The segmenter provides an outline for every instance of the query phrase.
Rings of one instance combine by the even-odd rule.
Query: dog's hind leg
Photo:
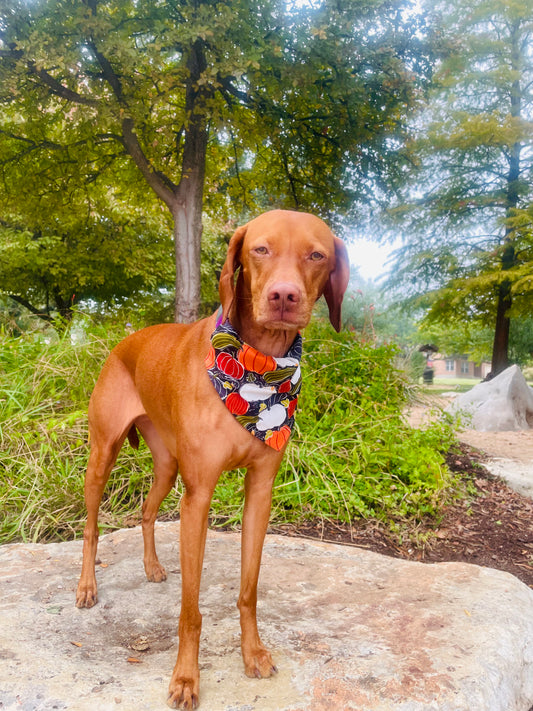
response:
[[[87,512],[87,518],[84,533],[82,569],[76,595],[76,606],[81,608],[93,606],[97,601],[97,587],[95,573],[95,563],[99,533],[98,528],[98,512],[104,489],[123,442],[135,418],[143,412],[140,400],[130,375],[121,360],[111,355],[106,364],[94,389],[89,406],[89,430],[91,447],[85,480],[85,501]]]
[[[85,481],[85,500],[87,512],[87,521],[84,529],[83,544],[83,558],[82,569],[76,595],[76,607],[91,607],[97,602],[97,587],[95,573],[95,563],[99,533],[98,528],[98,511],[103,492],[125,435],[115,445],[92,443]]]
[[[143,504],[142,526],[144,545],[144,565],[147,579],[152,582],[160,582],[166,580],[166,571],[159,561],[157,556],[155,544],[154,527],[158,511],[162,502],[170,492],[176,481],[178,470],[177,460],[170,453],[157,432],[153,424],[147,416],[140,416],[135,423],[150,449],[152,454],[154,467],[154,479],[148,495]]]

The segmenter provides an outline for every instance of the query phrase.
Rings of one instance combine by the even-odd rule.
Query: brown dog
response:
[[[148,327],[129,336],[112,351],[104,366],[89,402],[89,424],[91,447],[85,483],[85,497],[88,515],[84,533],[83,562],[76,600],[77,607],[92,607],[97,599],[95,564],[98,536],[97,517],[103,490],[126,435],[135,446],[139,430],[153,454],[154,481],[143,507],[144,566],[148,580],[160,583],[167,576],[156,554],[153,529],[160,504],[173,486],[179,470],[185,489],[181,503],[180,548],[182,587],[178,658],[170,682],[168,704],[173,708],[197,708],[199,691],[198,653],[201,623],[198,601],[209,508],[214,489],[222,471],[246,467],[241,564],[241,586],[239,600],[242,655],[247,676],[270,677],[276,670],[270,654],[259,638],[256,619],[257,586],[263,542],[269,519],[273,484],[285,449],[285,435],[269,446],[241,424],[258,418],[238,421],[228,402],[224,404],[208,374],[206,361],[212,348],[211,337],[217,324],[217,314],[189,325],[170,324]],[[284,358],[302,328],[308,324],[315,301],[324,293],[333,326],[339,331],[342,298],[350,277],[346,248],[321,220],[309,214],[278,210],[264,214],[237,229],[230,242],[219,285],[223,314],[218,323],[228,320],[244,343],[259,351],[267,369],[274,358],[281,358],[281,374],[288,359]],[[294,376],[279,389],[295,389]],[[248,407],[247,402],[235,394],[234,405]],[[225,357],[236,370],[236,358]]]

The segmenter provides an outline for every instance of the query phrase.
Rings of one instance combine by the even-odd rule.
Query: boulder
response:
[[[487,431],[526,430],[533,427],[533,390],[527,383],[518,365],[513,365],[489,381],[480,383],[467,392],[457,396],[453,402],[446,410],[451,413],[463,415],[463,424],[467,427],[478,430]]]
[[[240,543],[238,534],[208,532],[201,597],[204,626],[201,641],[201,710],[210,711],[330,711],[334,709],[371,711],[529,711],[533,703],[533,591],[511,574],[472,565],[455,563],[425,564],[394,559],[353,547],[267,535],[260,581],[259,619],[263,640],[272,650],[280,673],[267,681],[245,678],[240,655],[238,614],[235,605],[239,587]],[[167,687],[176,656],[180,590],[178,554],[179,523],[157,524],[160,559],[167,566],[168,580],[162,584],[147,583],[142,566],[142,540],[140,528],[117,531],[101,538],[98,563],[99,605],[89,610],[75,609],[74,596],[81,563],[81,541],[49,544],[14,544],[0,547],[0,709],[35,711],[64,708],[79,711],[136,711],[165,709]]]

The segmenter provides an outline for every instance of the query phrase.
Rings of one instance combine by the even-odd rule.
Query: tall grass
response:
[[[272,516],[276,522],[319,516],[348,521],[356,517],[377,517],[390,523],[438,515],[441,506],[456,492],[456,484],[445,467],[443,454],[454,437],[445,425],[437,424],[424,431],[412,431],[402,418],[409,385],[394,367],[395,349],[359,343],[350,333],[334,337],[329,327],[316,322],[307,330],[305,342],[304,381],[298,412],[296,429],[275,486]],[[91,327],[82,342],[72,344],[68,338],[47,341],[30,335],[14,338],[0,334],[0,542],[68,539],[82,534],[84,521],[83,481],[88,452],[86,411],[89,395],[108,351],[125,334],[116,328]],[[111,529],[140,521],[140,508],[151,484],[151,457],[143,443],[137,453],[124,446],[109,481],[101,508],[100,524]],[[224,473],[213,497],[212,515],[215,521],[238,524],[242,511],[243,473]],[[180,483],[162,505],[162,516],[177,515],[181,492]]]
[[[456,441],[453,430],[446,421],[437,422],[422,430],[414,430],[406,422],[404,412],[413,388],[396,365],[398,350],[394,345],[378,346],[358,341],[351,333],[333,334],[328,325],[315,322],[306,330],[303,367],[303,385],[297,412],[295,431],[276,482],[273,499],[272,520],[278,522],[318,517],[349,522],[357,518],[376,518],[394,526],[419,521],[425,517],[438,517],[443,506],[459,493],[460,483],[449,471],[445,463],[445,454]],[[226,475],[227,479],[221,483],[222,493],[218,504],[231,521],[239,521],[242,508],[242,480],[236,475]]]
[[[72,344],[68,338],[46,342],[41,336],[14,338],[0,335],[0,541],[65,539],[79,535],[83,528],[85,515],[83,491],[85,470],[88,454],[87,403],[100,368],[112,346],[125,334],[94,327],[84,342]],[[124,447],[111,476],[102,504],[100,520],[103,526],[115,527],[128,524],[128,517],[138,512],[150,484],[151,459],[146,447],[142,446],[136,454]],[[179,495],[175,493],[171,498],[177,508]]]

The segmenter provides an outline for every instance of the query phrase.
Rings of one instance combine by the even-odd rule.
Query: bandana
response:
[[[302,337],[298,335],[284,358],[279,358],[266,355],[244,343],[228,321],[224,323],[219,320],[211,337],[211,346],[205,362],[210,379],[217,392],[228,409],[245,429],[274,449],[280,451],[289,439],[294,422],[294,415],[301,386],[300,362],[302,350]]]

